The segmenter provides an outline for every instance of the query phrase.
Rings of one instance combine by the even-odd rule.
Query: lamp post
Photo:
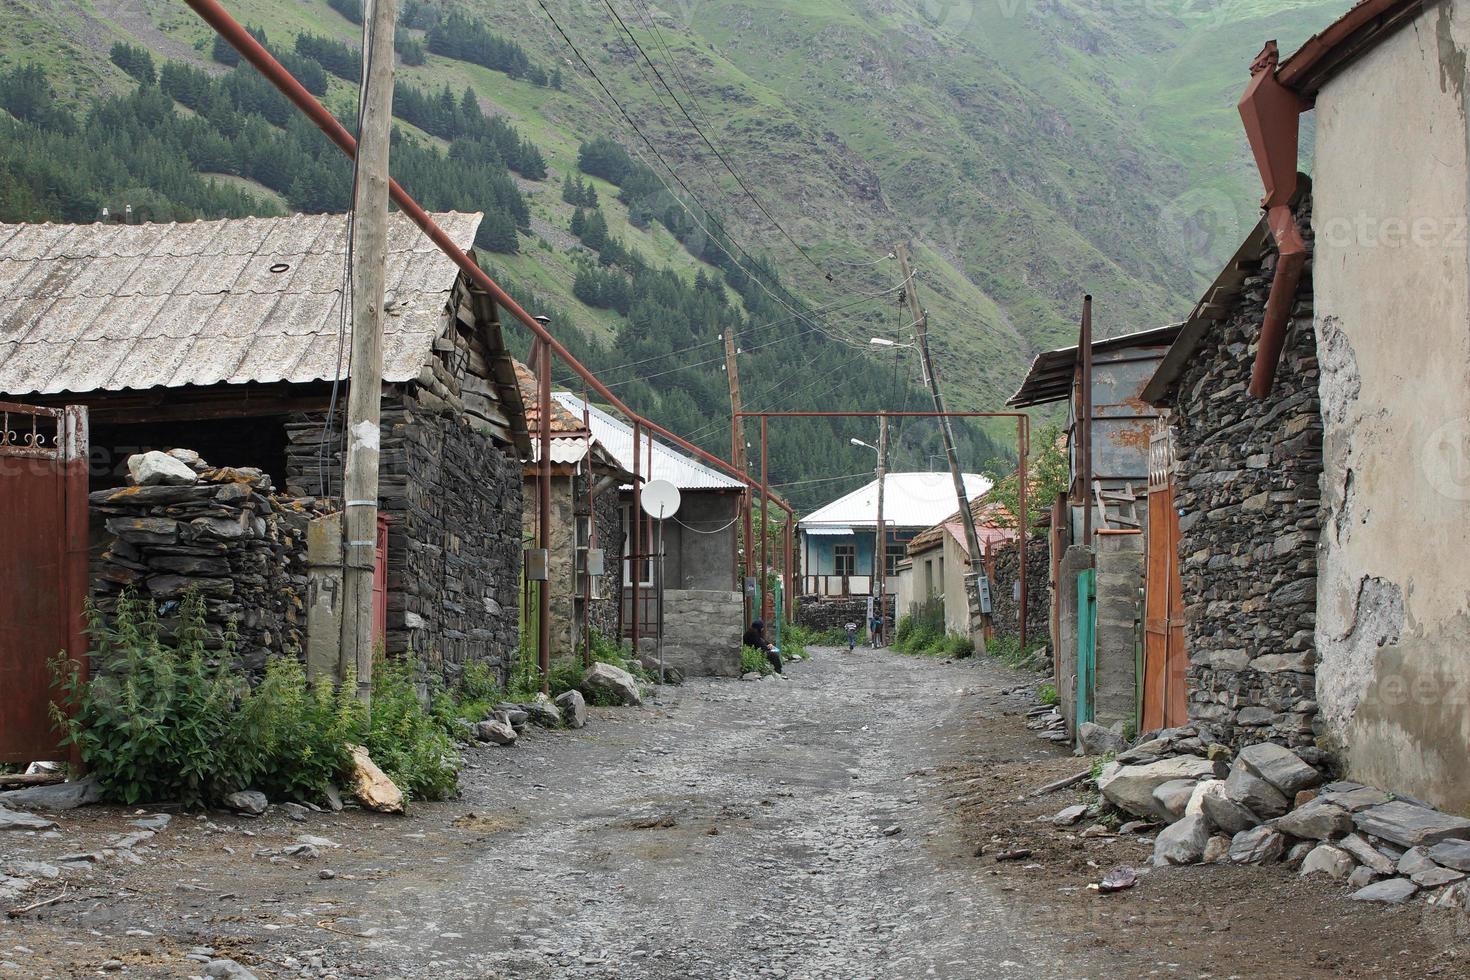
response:
[[[875,447],[857,438],[850,439],[852,445],[873,449],[877,455],[877,514],[873,560],[873,580],[869,590],[875,600],[876,616],[870,616],[870,622],[875,621],[879,624],[874,631],[873,638],[875,646],[882,644],[883,627],[886,617],[886,527],[884,519],[884,498],[886,478],[886,461],[888,418],[880,415],[880,428],[879,445]]]

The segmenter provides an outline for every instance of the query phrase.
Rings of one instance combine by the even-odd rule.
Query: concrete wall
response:
[[[1323,88],[1317,102],[1314,212],[1317,333],[1322,361],[1321,395],[1325,429],[1324,493],[1327,512],[1319,553],[1317,693],[1328,737],[1341,749],[1351,777],[1408,793],[1450,810],[1470,813],[1470,591],[1466,585],[1465,529],[1470,525],[1470,311],[1467,296],[1467,57],[1470,52],[1470,2],[1448,0],[1432,7]]]
[[[687,676],[710,676],[739,677],[741,672],[740,650],[743,631],[743,596],[740,592],[697,590],[666,590],[664,601],[665,616],[663,662],[665,667],[676,667]],[[656,640],[645,637],[639,644],[640,659],[651,669],[656,669],[658,661]]]
[[[739,523],[732,523],[738,515],[739,494],[733,493],[685,491],[676,520],[665,521],[664,538],[666,551],[665,578],[667,590],[727,591],[736,588],[735,563]],[[772,554],[772,565],[777,564],[779,556]]]
[[[1067,548],[1060,561],[1057,591],[1059,613],[1058,666],[1056,681],[1060,710],[1068,725],[1069,731],[1075,731],[1078,619],[1077,575],[1080,571],[1092,566],[1092,556],[1089,549],[1076,545]]]
[[[1138,621],[1141,614],[1141,592],[1145,573],[1144,538],[1142,534],[1099,534],[1097,538],[1096,569],[1096,671],[1093,695],[1095,722],[1107,727],[1136,721],[1136,655],[1139,639]]]

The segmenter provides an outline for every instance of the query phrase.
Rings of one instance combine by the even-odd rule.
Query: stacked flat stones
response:
[[[1036,534],[1027,540],[1027,645],[1046,641],[1049,633],[1050,587],[1050,558],[1046,534]],[[994,562],[995,571],[992,592],[992,622],[996,637],[1019,637],[1020,605],[1015,589],[1019,578],[1019,545],[1012,540],[996,548]]]
[[[212,646],[221,647],[226,628],[233,624],[238,636],[236,654],[248,671],[261,671],[268,656],[298,651],[303,644],[304,600],[306,592],[305,527],[315,512],[315,502],[276,497],[268,475],[255,468],[212,467],[191,450],[176,449],[166,453],[153,451],[128,458],[130,485],[90,494],[90,508],[94,523],[101,523],[103,546],[92,562],[91,592],[99,611],[110,618],[123,591],[130,587],[155,600],[169,629],[179,601],[192,589],[203,598]]]
[[[1323,442],[1310,272],[1299,288],[1275,385],[1269,400],[1252,399],[1246,390],[1277,257],[1266,254],[1257,273],[1246,278],[1229,314],[1206,331],[1173,392],[1178,461],[1176,503],[1181,513],[1179,546],[1188,664],[1189,720],[1215,740],[1235,747],[1265,740],[1301,748],[1315,743],[1318,706],[1315,697],[1316,542],[1321,528],[1319,479],[1322,472]],[[1301,230],[1310,244],[1310,201],[1299,208]]]
[[[1307,875],[1323,874],[1346,881],[1354,900],[1399,903],[1422,899],[1435,906],[1464,909],[1470,904],[1470,820],[1437,811],[1427,805],[1350,781],[1324,782],[1325,756],[1315,749],[1292,750],[1270,742],[1247,745],[1233,757],[1224,745],[1204,743],[1195,728],[1165,730],[1119,756],[1097,779],[1103,798],[1126,813],[1166,825],[1155,841],[1153,863],[1157,866],[1220,863],[1259,865],[1284,863]]]

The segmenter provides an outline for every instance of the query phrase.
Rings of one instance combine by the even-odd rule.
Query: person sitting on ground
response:
[[[750,625],[743,637],[743,644],[763,652],[777,674],[783,673],[783,666],[778,648],[767,639],[764,632],[765,625],[763,620],[755,619]]]

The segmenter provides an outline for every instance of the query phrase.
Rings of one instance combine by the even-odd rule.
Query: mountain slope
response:
[[[798,332],[835,349],[910,332],[888,251],[894,241],[911,241],[943,380],[957,408],[998,408],[1036,350],[1070,342],[1082,292],[1096,295],[1099,332],[1107,335],[1176,319],[1253,219],[1258,188],[1233,108],[1250,59],[1269,36],[1288,49],[1338,15],[1347,0],[1183,0],[1162,4],[1097,5],[1095,0],[549,0],[494,4],[483,0],[422,0],[416,7],[467,13],[520,44],[539,67],[561,69],[561,90],[431,52],[419,65],[401,64],[400,79],[427,90],[472,88],[484,111],[505,116],[546,157],[547,180],[521,180],[531,215],[517,254],[494,257],[496,269],[592,342],[622,345],[629,318],[577,299],[576,280],[589,255],[568,230],[574,209],[557,192],[585,140],[609,134],[674,188],[664,204],[686,197],[624,112],[741,245],[779,270],[782,281],[757,298],[781,314],[785,287],[813,305],[843,305],[817,323],[795,321],[745,335],[745,342]],[[175,0],[12,0],[0,9],[0,67],[40,63],[64,97],[83,107],[103,94],[130,92],[136,83],[107,58],[115,40],[144,46],[160,61],[188,62],[214,72],[208,28]],[[769,393],[755,408],[888,405],[916,380],[911,357],[814,379],[801,370],[812,349],[778,347],[747,358]],[[593,178],[610,232],[652,266],[671,270],[687,283],[727,258],[703,235],[676,237],[659,221],[633,223],[613,184]],[[357,46],[361,29],[323,0],[225,0],[230,11],[286,48],[303,31]],[[719,380],[714,324],[689,325],[703,380],[658,378],[676,358],[619,369],[616,349],[601,362],[621,384],[687,382],[699,413],[715,413]],[[782,225],[776,229],[690,126],[688,111]],[[211,179],[252,195],[266,211],[286,204],[280,195],[236,174]],[[338,113],[351,112],[356,86],[332,77],[324,99]],[[611,91],[615,105],[568,47],[547,10]],[[917,461],[933,428],[915,425],[905,451]],[[712,447],[724,445],[716,417],[702,435]],[[845,471],[837,453],[823,475]],[[429,146],[447,144],[405,125]],[[422,29],[404,27],[402,37],[423,40]]]

